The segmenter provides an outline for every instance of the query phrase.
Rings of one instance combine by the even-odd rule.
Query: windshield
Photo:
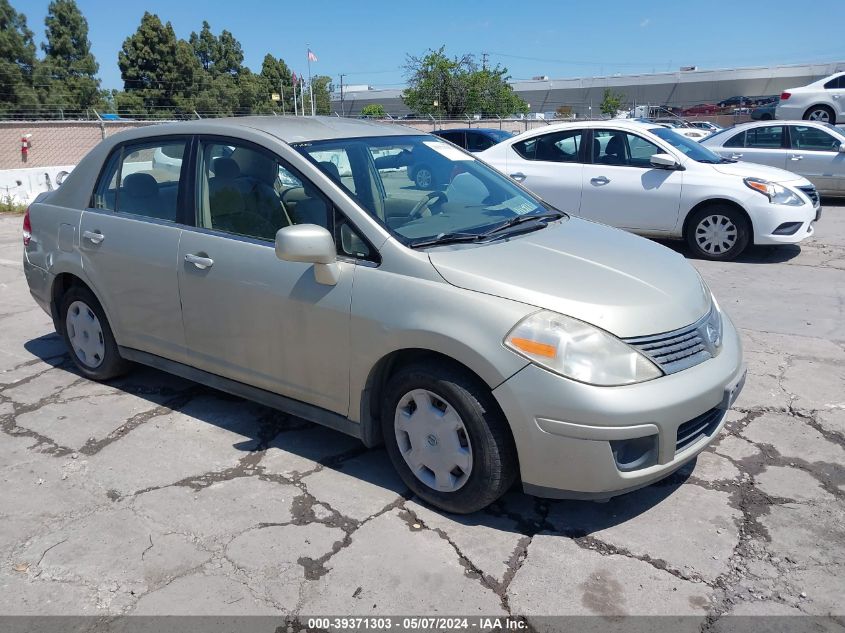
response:
[[[294,144],[298,151],[315,162],[320,169],[344,188],[371,214],[407,245],[423,244],[446,237],[477,238],[498,226],[512,225],[516,217],[547,214],[550,210],[531,195],[469,154],[436,137],[428,135],[409,135],[327,140]]]
[[[722,158],[696,141],[681,135],[668,128],[652,128],[649,131],[670,144],[676,149],[682,152],[691,159],[704,163],[718,163],[723,162]]]

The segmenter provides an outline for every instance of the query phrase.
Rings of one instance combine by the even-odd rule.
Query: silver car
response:
[[[490,504],[520,479],[525,491],[542,496],[607,498],[665,477],[698,454],[719,431],[745,377],[739,336],[696,271],[677,253],[641,238],[560,213],[469,154],[436,137],[399,126],[330,118],[268,117],[166,124],[109,136],[80,163],[61,188],[37,199],[24,221],[25,271],[33,297],[53,318],[81,374],[105,381],[129,369],[129,361],[145,364],[269,405],[360,438],[368,447],[383,443],[402,479],[420,497],[450,512],[471,512]],[[450,176],[438,189],[424,190],[408,182],[407,171],[423,161]]]
[[[703,145],[725,158],[767,165],[787,170],[811,180],[820,195],[845,196],[845,132],[841,129],[828,124],[809,121],[778,121],[753,122],[722,130],[701,141]]]

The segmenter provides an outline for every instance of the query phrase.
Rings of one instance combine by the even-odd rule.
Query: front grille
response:
[[[806,186],[799,186],[798,189],[804,193],[810,199],[812,203],[814,208],[818,208],[820,204],[820,198],[815,186],[811,185]]]
[[[641,337],[627,338],[623,340],[635,348],[657,364],[665,374],[671,374],[688,368],[710,359],[712,355],[703,337],[706,320],[709,315],[705,315],[702,319],[693,324],[681,329],[661,334]]]
[[[676,449],[676,454],[692,444],[701,437],[712,435],[718,426],[724,413],[724,409],[714,408],[680,425],[677,430]]]

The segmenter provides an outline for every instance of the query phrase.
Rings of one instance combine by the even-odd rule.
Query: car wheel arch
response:
[[[733,207],[742,214],[748,224],[750,231],[750,243],[754,244],[754,224],[750,216],[744,207],[735,201],[727,198],[711,198],[700,202],[693,206],[686,214],[683,225],[681,237],[686,239],[691,222],[691,218],[701,209],[711,206],[726,205]]]
[[[492,392],[496,385],[491,385],[469,366],[444,353],[424,348],[406,348],[392,351],[381,357],[372,367],[365,383],[360,403],[361,437],[366,446],[380,445],[382,436],[380,415],[381,403],[385,389],[391,377],[405,367],[427,360],[434,360],[461,370],[473,377],[482,386]]]
[[[62,299],[65,293],[73,287],[78,286],[88,289],[96,298],[105,313],[109,323],[113,324],[114,322],[101,296],[94,287],[84,279],[75,273],[65,271],[55,275],[51,289],[51,296],[50,308],[52,316],[57,332],[61,326],[59,313]]]
[[[809,117],[810,113],[815,110],[822,109],[827,110],[831,117],[830,124],[835,125],[836,119],[836,112],[834,108],[830,105],[826,103],[816,103],[806,109],[802,117],[803,120],[810,120]]]

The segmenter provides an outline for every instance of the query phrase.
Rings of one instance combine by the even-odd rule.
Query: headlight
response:
[[[609,333],[579,320],[549,311],[542,311],[527,317],[517,324],[505,338],[504,345],[538,365],[569,378],[594,385],[611,386],[630,384],[650,380],[661,376],[662,372],[649,360],[636,350]]]
[[[762,179],[749,177],[744,179],[744,183],[750,188],[766,196],[772,204],[778,204],[792,206],[800,206],[804,203],[797,194],[781,185]]]
[[[723,318],[718,304],[711,292],[712,307],[705,324],[705,331],[707,338],[713,349],[713,355],[715,356],[721,348],[723,340]]]

